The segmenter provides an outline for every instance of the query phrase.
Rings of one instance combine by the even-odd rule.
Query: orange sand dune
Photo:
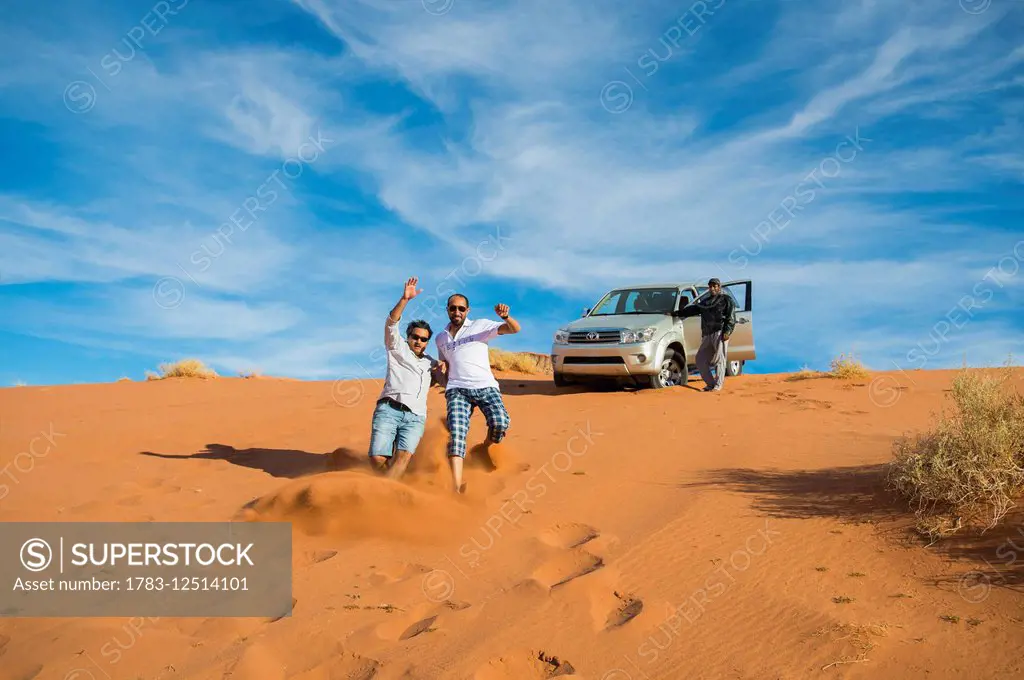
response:
[[[509,438],[492,463],[475,450],[467,462],[468,496],[452,497],[444,459],[443,396],[431,393],[428,433],[406,479],[396,483],[372,475],[364,462],[377,381],[346,384],[261,379],[184,380],[0,390],[0,464],[9,465],[0,489],[1,521],[172,521],[283,520],[293,522],[294,613],[283,618],[0,619],[0,680],[258,679],[445,678],[512,680],[559,677],[617,680],[660,678],[1023,678],[1024,556],[1007,558],[1007,541],[1024,546],[1020,519],[984,537],[925,547],[908,533],[909,519],[881,493],[881,475],[895,437],[926,425],[943,403],[953,372],[917,372],[877,375],[859,382],[748,375],[728,380],[722,395],[688,389],[589,393],[511,376],[502,378],[512,422]],[[486,431],[480,413],[474,416],[471,444],[481,442]]]

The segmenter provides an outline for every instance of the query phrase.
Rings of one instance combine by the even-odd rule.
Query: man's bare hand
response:
[[[499,317],[503,319],[507,319],[510,313],[509,305],[504,304],[499,304],[494,307],[496,313]]]
[[[446,374],[448,366],[446,361],[440,361],[437,363],[436,370],[441,374]]]
[[[407,301],[412,299],[422,292],[422,289],[417,289],[418,279],[417,277],[411,277],[406,281],[403,295],[403,299]]]

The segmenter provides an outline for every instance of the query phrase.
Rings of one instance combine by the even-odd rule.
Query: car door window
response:
[[[741,282],[724,287],[723,290],[731,296],[735,302],[737,312],[749,311],[750,307],[748,297],[748,286],[746,282]]]

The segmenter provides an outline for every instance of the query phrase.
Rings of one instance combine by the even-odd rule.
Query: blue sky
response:
[[[197,355],[225,375],[248,370],[312,380],[380,374],[381,323],[408,275],[418,275],[426,291],[413,312],[444,325],[437,299],[456,289],[467,292],[479,316],[506,302],[525,330],[497,345],[546,352],[553,332],[613,286],[639,281],[753,279],[757,373],[826,367],[831,356],[851,351],[877,369],[996,365],[1021,352],[1024,313],[1024,6],[1011,0],[851,0],[841,3],[716,0],[695,3],[519,0],[166,0],[57,1],[6,6],[0,48],[0,383],[55,384],[137,378],[166,361]]]

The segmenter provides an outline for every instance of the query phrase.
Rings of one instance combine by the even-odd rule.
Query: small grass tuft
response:
[[[821,572],[826,572],[830,569],[829,568],[825,566],[819,566],[815,568],[816,571]]]
[[[801,368],[799,372],[793,374],[784,379],[786,380],[784,381],[791,382],[827,377],[828,374],[820,371],[814,370],[805,365]]]
[[[850,572],[847,576],[854,578],[861,578],[867,575],[861,572]]]
[[[960,617],[956,615],[945,614],[939,617],[940,619],[954,624],[959,623]]]
[[[837,604],[846,604],[854,602],[854,599],[846,596],[838,596],[832,598],[832,601]]]
[[[967,624],[973,627],[976,626],[980,625],[983,621],[979,619],[973,618],[967,620]]]

